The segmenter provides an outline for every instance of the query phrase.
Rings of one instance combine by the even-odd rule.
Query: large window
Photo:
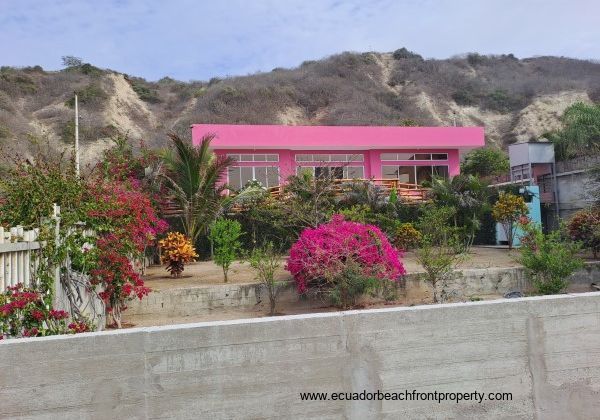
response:
[[[238,162],[275,162],[279,161],[279,154],[228,154],[227,156]]]
[[[421,184],[426,181],[431,181],[433,176],[444,178],[448,178],[449,175],[448,170],[448,166],[444,165],[428,166],[407,166],[385,165],[382,168],[382,175],[384,179],[398,179],[400,183]]]
[[[296,154],[295,157],[296,162],[361,162],[365,160],[363,154]]]
[[[411,161],[415,160],[420,161],[443,161],[448,160],[448,153],[382,153],[380,157],[382,161]]]
[[[298,175],[305,173],[309,173],[316,177],[332,177],[336,179],[364,179],[364,169],[362,166],[328,167],[299,166],[296,171]]]
[[[234,190],[241,190],[249,181],[258,181],[263,187],[267,188],[277,186],[279,185],[279,167],[273,167],[261,166],[259,167],[244,166],[242,167],[228,167],[228,185]]]

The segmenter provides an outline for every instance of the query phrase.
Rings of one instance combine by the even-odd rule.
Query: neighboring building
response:
[[[233,189],[240,189],[249,181],[256,180],[266,187],[274,187],[282,184],[290,175],[308,171],[316,175],[329,174],[340,179],[396,180],[400,183],[419,185],[431,179],[433,175],[451,177],[459,174],[461,154],[485,145],[483,127],[406,127],[384,126],[307,126],[195,124],[191,127],[193,144],[198,145],[205,134],[212,134],[216,136],[211,145],[216,154],[233,157],[237,162],[228,169],[227,182]]]
[[[589,169],[600,164],[600,156],[594,155],[561,162],[555,162],[554,145],[546,140],[537,142],[516,143],[509,146],[510,172],[510,182],[499,183],[495,185],[512,184],[539,187],[539,201],[541,205],[541,220],[544,227],[549,230],[557,228],[561,219],[568,219],[574,212],[590,206],[593,202],[590,189],[594,187],[589,176]]]

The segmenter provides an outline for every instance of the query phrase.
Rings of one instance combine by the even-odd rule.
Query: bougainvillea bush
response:
[[[102,299],[116,326],[120,326],[120,315],[128,300],[143,297],[149,292],[138,272],[134,269],[133,262],[143,257],[147,248],[156,244],[157,236],[166,230],[167,224],[159,218],[156,208],[160,200],[160,191],[152,176],[146,176],[147,169],[157,165],[157,155],[142,146],[139,154],[135,155],[125,136],[118,136],[113,147],[105,151],[101,160],[94,168],[82,169],[81,177],[75,174],[73,162],[62,155],[55,157],[42,151],[37,154],[33,164],[22,158],[15,158],[13,168],[0,178],[0,188],[4,191],[0,204],[0,223],[12,226],[19,224],[29,228],[40,227],[39,241],[46,244],[42,251],[39,266],[32,275],[32,284],[48,306],[52,304],[53,296],[54,268],[60,268],[62,287],[75,290],[79,287],[73,279],[84,279],[86,288],[93,291]],[[65,293],[68,298],[72,320],[77,325],[83,322],[85,305],[72,298],[73,293]],[[59,241],[56,241],[55,222],[51,219],[54,203],[60,206]]]
[[[69,314],[65,311],[48,308],[42,298],[42,294],[37,290],[23,288],[22,283],[15,286],[9,286],[6,291],[0,294],[0,339],[9,338],[30,337],[85,332],[91,329],[85,321],[69,322]]]
[[[376,226],[347,221],[340,215],[334,215],[330,221],[315,228],[307,228],[301,233],[297,242],[292,246],[286,267],[293,276],[299,293],[304,293],[311,290],[332,293],[340,298],[342,306],[348,306],[348,299],[353,299],[352,290],[359,292],[375,284],[389,281],[396,282],[406,273],[401,260],[401,253],[391,245],[386,236]],[[360,279],[365,280],[361,283],[365,287],[356,287]],[[339,290],[340,285],[346,290]]]
[[[93,186],[90,186],[89,193],[98,198],[87,212],[88,223],[95,228],[97,237],[94,249],[98,261],[90,272],[93,285],[99,285],[101,289],[99,295],[103,300],[117,327],[121,326],[121,311],[125,309],[127,301],[136,298],[141,299],[149,293],[150,289],[146,287],[140,275],[133,267],[132,259],[142,256],[146,247],[155,240],[157,235],[163,233],[169,226],[157,216],[148,195],[136,188],[136,182],[99,182]]]
[[[596,259],[600,251],[600,206],[591,208],[578,211],[569,221],[567,226],[569,235],[572,240],[581,242],[584,247],[591,250]]]

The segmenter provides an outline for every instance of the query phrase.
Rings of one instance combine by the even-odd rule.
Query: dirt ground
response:
[[[170,277],[164,266],[152,266],[147,268],[145,276],[146,285],[157,291],[173,289],[180,289],[201,285],[215,285],[224,284],[222,269],[210,261],[192,263],[186,266],[181,278],[175,279]],[[220,308],[209,312],[191,316],[171,317],[164,317],[160,315],[136,319],[128,326],[154,326],[211,321],[263,317],[268,316],[268,305],[264,302],[251,308],[245,307],[234,308],[230,307]],[[518,250],[511,251],[501,247],[473,247],[467,258],[458,267],[462,269],[500,267],[516,267],[520,265],[515,261],[518,255]],[[310,302],[299,300],[293,303],[287,302],[278,306],[279,315],[292,315],[297,314],[339,311],[327,302]],[[386,302],[381,299],[364,299],[356,309],[365,308],[379,308],[392,306],[397,307],[431,304],[431,297],[427,295],[409,300],[403,297],[397,300]],[[231,265],[229,276],[229,284],[255,283],[254,274],[247,263],[236,262]],[[408,273],[423,272],[416,259],[414,253],[409,252],[404,255],[402,261]],[[282,266],[277,274],[278,281],[291,280],[290,274],[284,269],[286,259],[282,258]],[[502,295],[486,295],[477,297],[482,300],[499,299]],[[590,290],[573,290],[567,292],[581,292]],[[128,321],[126,311],[123,320]]]
[[[152,266],[147,268],[144,278],[148,286],[155,290],[161,290],[208,284],[224,284],[222,269],[211,261],[204,261],[187,264],[181,278],[175,279],[170,277],[164,266]],[[505,267],[515,267],[520,265],[514,261],[519,251],[509,251],[505,248],[487,247],[473,247],[467,258],[458,267],[463,269],[474,268]],[[256,282],[254,274],[247,263],[234,262],[231,267],[229,274],[229,283],[240,284]],[[407,273],[421,272],[422,269],[416,260],[414,253],[407,251],[402,260]],[[278,280],[291,280],[290,274],[284,269],[285,259],[282,259],[282,266],[277,274]]]

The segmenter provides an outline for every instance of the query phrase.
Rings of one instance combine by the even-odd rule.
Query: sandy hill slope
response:
[[[133,140],[143,139],[152,146],[165,145],[167,131],[186,132],[191,123],[302,124],[353,125],[485,125],[488,142],[501,146],[538,137],[559,126],[559,117],[567,106],[578,101],[600,101],[600,63],[557,57],[516,58],[511,55],[487,56],[473,54],[441,60],[425,59],[402,48],[394,53],[344,53],[316,61],[308,61],[293,69],[275,69],[271,72],[206,81],[182,82],[167,78],[154,82],[85,64],[56,72],[48,72],[39,67],[16,68],[0,67],[0,145],[26,152],[31,141],[47,139],[58,149],[73,139],[73,92],[79,92],[81,115],[81,137],[86,161],[93,161],[108,143],[117,130],[128,132]]]

